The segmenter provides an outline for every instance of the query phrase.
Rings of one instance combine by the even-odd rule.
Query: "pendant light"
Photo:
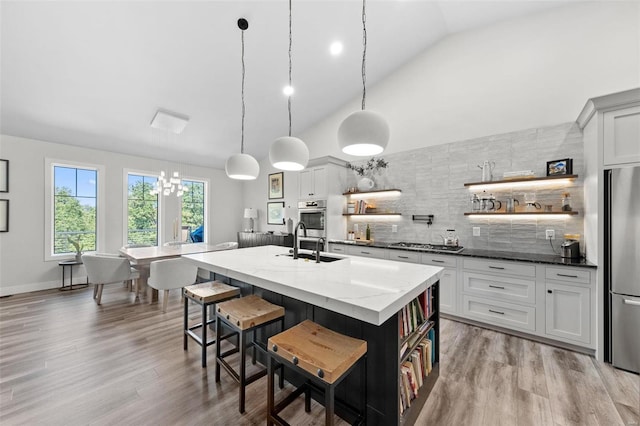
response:
[[[269,151],[269,158],[272,165],[277,169],[289,171],[297,171],[305,168],[309,159],[309,152],[307,147],[301,139],[291,136],[291,91],[289,91],[288,98],[288,107],[289,129],[288,136],[278,138],[272,144]],[[289,0],[289,48],[288,52],[289,56],[289,88],[292,88],[292,29],[292,25],[291,0]]]
[[[242,89],[241,93],[242,103],[241,145],[241,153],[233,155],[227,159],[225,166],[226,175],[230,178],[240,180],[253,180],[257,178],[259,174],[259,165],[256,159],[250,155],[244,153],[244,128],[245,110],[244,91],[245,73],[244,50],[244,32],[248,27],[248,21],[240,17],[237,24],[241,31],[242,57]]]
[[[366,0],[363,0],[362,14],[363,32],[362,80],[363,85],[362,106],[362,111],[357,111],[349,115],[340,125],[338,131],[338,141],[340,149],[347,154],[357,156],[367,156],[380,154],[386,147],[388,143],[390,131],[387,122],[380,114],[370,111],[365,111],[366,89],[366,52],[367,44],[366,21]]]

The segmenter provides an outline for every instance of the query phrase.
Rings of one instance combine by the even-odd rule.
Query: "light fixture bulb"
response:
[[[330,45],[330,52],[333,56],[337,56],[341,54],[343,50],[343,44],[337,40]]]
[[[283,88],[283,92],[286,96],[290,96],[294,93],[294,89],[292,86],[288,85]]]
[[[386,147],[388,143],[390,132],[389,127],[386,121],[380,114],[366,110],[361,110],[350,114],[340,125],[338,131],[338,143],[341,150],[347,154],[357,156],[368,156],[380,154]]]
[[[269,158],[272,165],[277,169],[289,171],[298,171],[305,168],[309,159],[309,151],[306,145],[301,139],[295,137],[287,136],[276,139],[272,144],[269,151]]]
[[[235,154],[228,158],[225,165],[225,170],[228,177],[233,179],[242,180],[253,180],[257,178],[259,174],[259,165],[256,159],[247,154]]]

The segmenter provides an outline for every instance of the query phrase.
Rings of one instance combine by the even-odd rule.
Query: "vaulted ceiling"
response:
[[[287,100],[282,91],[288,80],[288,1],[231,1],[87,1],[1,2],[1,99],[0,131],[4,134],[220,168],[228,156],[240,151],[241,34],[235,22],[242,16],[250,22],[245,34],[246,100],[245,151],[259,159],[264,158],[273,139],[288,134]],[[297,135],[348,101],[361,96],[362,22],[362,2],[358,0],[328,1],[293,0],[293,85],[296,91],[292,99],[293,136]],[[367,88],[446,36],[553,7],[567,2],[507,1],[373,1],[367,2]],[[149,123],[158,108],[189,116],[189,122],[183,134],[172,135],[150,128]],[[328,50],[333,41],[343,42],[343,54],[333,57]]]

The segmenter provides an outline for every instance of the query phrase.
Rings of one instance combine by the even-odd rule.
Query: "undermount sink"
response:
[[[335,257],[323,255],[320,255],[320,262],[332,262],[344,259],[345,258],[339,257]],[[298,256],[299,259],[306,259],[311,260],[315,262],[316,258],[315,254],[303,253],[299,253]],[[284,254],[284,256],[287,256],[293,258],[293,254],[289,253],[291,254]]]

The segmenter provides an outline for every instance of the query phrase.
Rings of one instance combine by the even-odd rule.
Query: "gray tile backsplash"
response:
[[[447,228],[454,228],[463,247],[551,254],[553,250],[545,236],[545,229],[555,229],[556,238],[552,243],[557,253],[565,232],[583,234],[583,152],[582,133],[574,122],[559,125],[526,130],[445,144],[381,156],[390,164],[381,176],[374,176],[378,189],[397,188],[403,190],[400,198],[375,200],[378,211],[394,211],[402,214],[401,219],[395,221],[378,218],[350,218],[348,224],[350,230],[356,222],[360,227],[369,222],[375,240],[391,242],[401,241],[441,243]],[[463,183],[481,181],[481,171],[477,166],[484,160],[495,161],[494,180],[501,179],[505,171],[533,170],[537,176],[546,176],[546,161],[573,158],[573,173],[581,176],[568,186],[541,187],[529,190],[490,189],[499,201],[512,196],[523,202],[523,192],[535,192],[540,205],[551,204],[554,210],[560,210],[562,193],[570,192],[572,208],[580,213],[569,218],[548,216],[530,217],[478,217],[464,216],[470,209],[469,197],[472,193]],[[425,223],[412,221],[413,214],[434,214],[434,224],[429,228]],[[358,178],[354,174],[349,177],[349,186],[355,186]],[[472,227],[480,227],[480,236],[472,236]],[[397,233],[392,232],[392,224],[398,225]]]

